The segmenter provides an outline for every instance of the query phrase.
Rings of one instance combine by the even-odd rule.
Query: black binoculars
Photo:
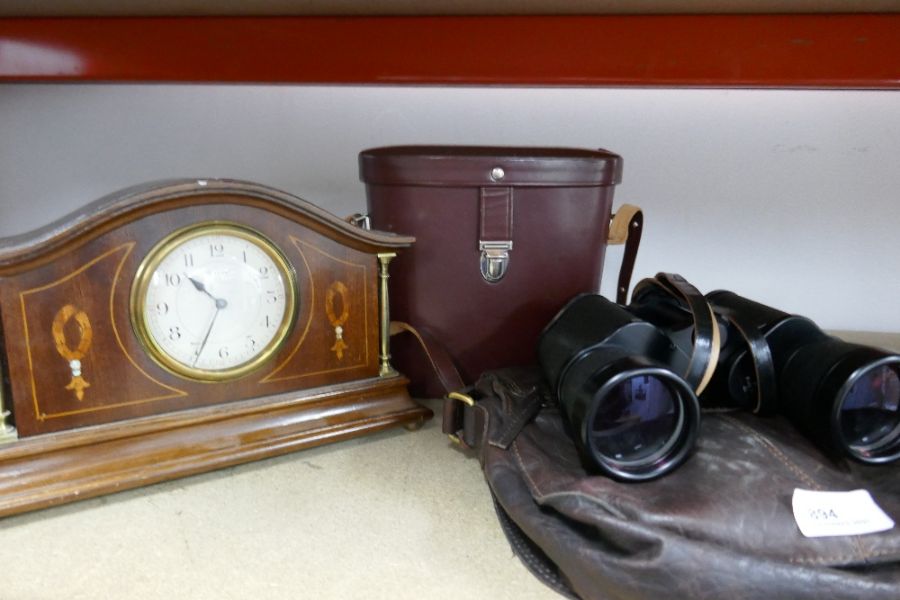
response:
[[[813,321],[768,307],[724,290],[703,295],[678,275],[662,274],[637,284],[630,305],[620,306],[597,295],[581,295],[570,301],[548,325],[539,339],[538,354],[543,371],[555,390],[576,444],[588,463],[604,474],[626,481],[641,481],[661,476],[683,463],[693,448],[699,427],[700,406],[738,407],[761,415],[782,414],[789,418],[796,428],[832,456],[848,456],[863,463],[880,464],[900,459],[900,354],[844,341],[823,332]]]

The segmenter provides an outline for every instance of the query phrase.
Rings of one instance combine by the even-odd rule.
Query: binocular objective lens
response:
[[[882,450],[890,448],[900,440],[900,364],[895,363],[878,366],[866,372],[859,377],[846,394],[840,408],[840,425],[843,436],[850,449],[864,456],[876,455]]]
[[[609,391],[605,398],[598,398],[598,406],[591,427],[590,435],[595,450],[608,458],[622,463],[651,462],[667,453],[678,438],[682,428],[683,416],[677,394],[660,378],[650,375],[639,375],[624,380]]]

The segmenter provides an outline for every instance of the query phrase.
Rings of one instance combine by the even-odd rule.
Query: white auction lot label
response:
[[[877,505],[868,491],[862,489],[843,492],[828,492],[808,490],[797,488],[793,492],[792,503],[794,516],[801,533],[806,537],[817,537],[859,535],[889,530],[894,527],[894,521]]]

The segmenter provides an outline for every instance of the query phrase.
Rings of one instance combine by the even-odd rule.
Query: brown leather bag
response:
[[[463,407],[465,414],[458,422],[457,439],[475,449],[494,499],[501,525],[518,557],[544,583],[566,596],[588,599],[719,599],[772,600],[873,599],[895,600],[900,597],[900,528],[859,536],[808,538],[801,536],[793,517],[790,497],[796,488],[830,491],[867,489],[887,515],[900,516],[900,465],[870,466],[828,458],[781,417],[762,418],[745,412],[716,410],[705,412],[696,452],[681,468],[660,479],[643,483],[624,483],[586,472],[554,398],[536,367],[486,372],[470,391],[451,394],[451,401]]]
[[[604,150],[549,148],[448,146],[399,146],[371,149],[360,153],[360,178],[365,182],[369,217],[372,228],[415,236],[416,244],[391,263],[390,301],[392,318],[411,325],[420,341],[432,347],[432,359],[422,353],[412,336],[397,336],[392,342],[393,364],[412,380],[411,391],[419,397],[439,397],[460,385],[435,378],[433,360],[443,353],[450,356],[464,383],[471,383],[485,370],[514,365],[534,364],[536,341],[541,330],[566,301],[578,293],[599,291],[607,242],[627,243],[619,281],[619,297],[624,302],[640,238],[643,217],[637,208],[623,205],[612,228],[610,224],[614,185],[621,181],[622,158]]]

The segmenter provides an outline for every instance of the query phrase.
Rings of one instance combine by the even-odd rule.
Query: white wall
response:
[[[342,216],[364,208],[364,189],[357,176],[357,153],[366,147],[402,143],[435,143],[604,147],[625,156],[624,182],[616,191],[616,204],[626,201],[644,206],[647,223],[635,278],[664,270],[680,272],[704,291],[724,287],[789,311],[807,314],[826,328],[900,332],[900,242],[900,93],[849,91],[681,90],[629,89],[95,85],[0,85],[0,236],[33,229],[115,189],[150,180],[173,177],[223,177],[249,179],[289,191]],[[603,291],[611,291],[619,253],[610,252]]]

